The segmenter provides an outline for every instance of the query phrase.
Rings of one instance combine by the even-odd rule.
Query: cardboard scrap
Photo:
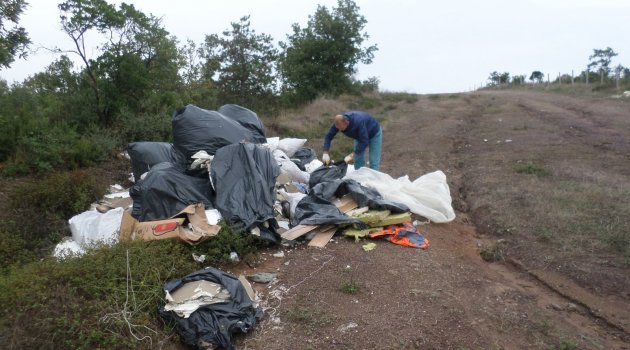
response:
[[[123,213],[120,228],[120,240],[125,241],[141,239],[146,241],[168,239],[179,239],[191,244],[195,244],[215,235],[219,232],[220,226],[208,224],[203,204],[199,203],[187,207],[170,219],[141,222],[132,217],[128,210]],[[188,227],[183,226],[185,222],[188,222]]]

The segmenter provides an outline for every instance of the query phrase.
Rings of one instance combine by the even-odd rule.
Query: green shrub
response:
[[[92,165],[107,158],[112,151],[113,147],[112,141],[106,142],[106,133],[99,130],[82,135],[78,134],[73,127],[63,124],[51,124],[45,119],[40,119],[23,125],[19,134],[16,138],[13,153],[8,156],[8,160],[3,169],[3,174],[8,176],[30,173],[43,173],[57,169],[75,169]]]
[[[91,203],[101,198],[105,194],[105,190],[99,187],[94,175],[87,171],[83,170],[70,171],[72,172],[55,173],[34,184],[27,184],[19,187],[10,195],[11,203],[11,207],[18,210],[23,209],[34,208],[38,209],[42,212],[48,212],[56,216],[64,219],[68,219],[72,216],[89,208]]]
[[[68,349],[123,348],[134,349],[140,347],[149,348],[157,342],[149,339],[158,335],[148,330],[160,331],[163,326],[155,311],[164,298],[163,285],[165,281],[181,277],[200,268],[193,262],[187,245],[174,241],[157,241],[153,242],[139,242],[91,251],[86,256],[58,262],[50,258],[11,271],[6,276],[0,276],[0,287],[3,291],[0,301],[4,306],[0,311],[0,337],[17,348],[64,348]],[[130,328],[138,338],[149,336],[140,342],[130,334]]]
[[[136,141],[160,141],[167,142],[172,140],[172,132],[171,115],[165,111],[164,113],[159,113],[144,115],[139,115],[129,112],[122,112],[120,119],[118,126],[118,131],[121,140],[125,143]]]
[[[267,245],[257,237],[245,231],[230,227],[223,219],[219,224],[222,228],[217,235],[211,239],[204,241],[193,249],[198,254],[206,254],[211,263],[230,263],[230,252],[236,252],[244,261],[253,262],[256,258],[256,253],[260,247]]]
[[[163,283],[178,278],[203,268],[191,258],[193,252],[207,255],[207,259],[203,266],[210,266],[222,261],[229,261],[229,253],[234,250],[242,257],[255,254],[257,248],[262,245],[257,237],[230,228],[222,222],[222,229],[217,236],[194,247],[175,240],[144,242],[123,242],[111,247],[103,247],[91,250],[83,257],[67,259],[59,262],[51,257],[19,267],[14,267],[0,277],[0,287],[3,291],[0,296],[0,338],[17,348],[49,348],[80,349],[109,348],[124,349],[153,348],[159,342],[173,336],[172,330],[163,324],[156,311],[164,301]]]

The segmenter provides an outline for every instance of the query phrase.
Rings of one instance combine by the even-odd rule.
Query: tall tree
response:
[[[542,83],[543,79],[544,79],[544,75],[542,72],[538,71],[533,71],[530,76],[529,79],[529,80],[533,82]]]
[[[83,73],[86,81],[93,93],[95,111],[102,125],[111,124],[117,112],[123,108],[129,109],[133,112],[141,112],[153,102],[147,103],[145,99],[180,83],[178,72],[182,62],[174,38],[168,36],[168,32],[162,28],[160,20],[153,16],[147,16],[132,5],[121,3],[118,9],[104,0],[67,0],[60,4],[62,29],[72,40],[74,47],[70,52],[77,54],[81,59],[84,65]],[[91,33],[100,34],[101,42],[86,43],[86,37]],[[87,53],[96,45],[101,49],[100,56],[92,59]],[[175,101],[160,101],[175,105]],[[157,99],[167,96],[163,94]]]
[[[593,54],[589,56],[589,61],[588,68],[600,72],[600,81],[602,85],[605,77],[607,77],[611,70],[610,65],[612,58],[618,55],[609,46],[605,49],[594,49]]]
[[[15,59],[16,54],[21,58],[26,56],[28,46],[31,42],[24,28],[18,26],[19,18],[27,4],[25,0],[0,0],[0,68],[4,67],[8,68]]]
[[[266,34],[256,34],[255,30],[251,29],[250,16],[244,16],[237,22],[231,23],[232,28],[223,32],[221,37],[215,34],[207,35],[203,44],[200,49],[201,56],[204,60],[202,74],[206,79],[216,81],[216,86],[218,90],[220,103],[235,103],[251,107],[258,101],[266,99],[273,95],[276,81],[273,68],[278,56],[278,51],[273,45],[271,36]]]
[[[496,85],[505,84],[509,83],[510,77],[510,76],[509,72],[499,73],[497,71],[493,71],[490,75],[488,79],[490,80],[492,85]]]
[[[352,84],[352,77],[356,72],[357,63],[370,64],[377,49],[376,45],[365,47],[361,45],[370,37],[364,30],[367,20],[359,12],[359,7],[351,0],[338,0],[336,7],[330,10],[324,6],[319,5],[314,15],[310,16],[306,28],[301,28],[298,23],[292,25],[293,33],[287,36],[287,42],[280,43],[283,50],[279,61],[279,69],[282,73],[286,89],[296,94],[299,99],[308,100],[315,98],[318,94],[327,93],[336,95],[349,90]]]

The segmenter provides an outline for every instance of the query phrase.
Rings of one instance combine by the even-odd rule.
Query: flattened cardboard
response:
[[[208,224],[205,214],[205,209],[203,204],[199,203],[185,208],[179,213],[172,218],[163,220],[140,222],[131,216],[130,211],[125,211],[121,220],[120,233],[120,241],[141,239],[147,241],[167,239],[179,239],[191,244],[195,244],[215,235],[219,232],[221,226]],[[188,221],[190,228],[184,226],[185,221]]]

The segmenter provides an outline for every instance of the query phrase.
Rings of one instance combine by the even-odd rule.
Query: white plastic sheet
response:
[[[115,244],[118,240],[118,234],[123,214],[124,208],[116,208],[104,213],[100,213],[96,211],[86,211],[71,218],[69,222],[73,240],[82,246],[88,246],[99,243],[110,244]]]
[[[85,253],[85,249],[76,242],[68,237],[69,238],[65,240],[56,245],[53,254],[53,256],[59,259],[63,259],[76,256],[80,256]]]
[[[311,173],[323,165],[323,162],[317,159],[314,159],[309,163],[305,165],[306,172]]]
[[[441,170],[426,174],[411,182],[407,175],[394,180],[390,175],[365,167],[363,167],[355,171],[349,172],[343,179],[352,179],[367,187],[376,189],[385,199],[405,204],[410,208],[411,212],[422,216],[436,223],[445,223],[454,220],[455,214],[451,204],[452,202],[446,176]]]
[[[291,181],[307,184],[309,183],[310,175],[308,172],[302,171],[299,168],[282,150],[278,149],[273,151],[273,156],[275,160],[280,168],[280,172],[287,175]]]

